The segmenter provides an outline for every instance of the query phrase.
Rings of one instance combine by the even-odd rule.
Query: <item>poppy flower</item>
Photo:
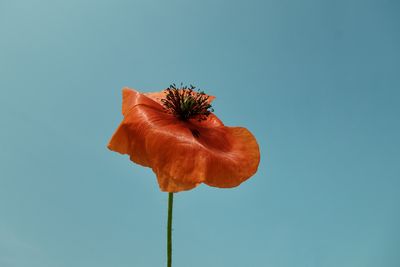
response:
[[[215,187],[228,188],[237,186],[252,176],[257,170],[260,158],[259,149],[256,139],[245,127],[227,127],[222,122],[213,112],[211,101],[215,98],[199,91],[195,91],[193,86],[177,88],[174,84],[161,92],[149,93],[141,93],[133,89],[127,88],[122,89],[122,108],[123,120],[113,135],[108,145],[110,150],[129,155],[132,162],[151,168],[156,175],[161,191],[170,192],[177,192],[191,189],[202,183]]]

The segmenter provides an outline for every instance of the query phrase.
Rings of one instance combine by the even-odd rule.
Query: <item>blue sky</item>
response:
[[[261,159],[258,174],[238,188],[226,190],[203,186],[175,195],[173,245],[173,266],[340,267],[396,267],[400,265],[400,208],[400,154],[399,150],[400,80],[400,3],[394,0],[280,1],[231,1],[223,0],[185,1],[135,0],[94,1],[2,0],[0,4],[0,119],[3,127],[0,133],[0,267],[165,266],[167,194],[159,191],[156,179],[150,169],[132,164],[127,157],[109,151],[105,146],[121,119],[121,87],[128,86],[143,91],[159,91],[173,82],[193,83],[216,97],[214,111],[228,126],[247,126],[259,140]]]

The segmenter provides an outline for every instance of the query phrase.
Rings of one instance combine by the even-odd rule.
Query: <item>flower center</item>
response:
[[[165,91],[166,95],[164,99],[161,99],[165,109],[167,112],[174,115],[181,120],[185,121],[191,118],[197,118],[199,121],[206,120],[209,114],[214,111],[209,101],[209,96],[202,91],[198,90],[194,91],[196,87],[192,85],[188,86],[183,86],[181,83],[181,87],[177,88],[175,84],[171,84]]]

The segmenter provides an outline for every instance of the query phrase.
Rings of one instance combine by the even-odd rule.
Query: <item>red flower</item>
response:
[[[196,92],[191,88],[178,89],[172,86],[164,91],[153,93],[140,93],[132,89],[124,88],[122,92],[123,96],[122,111],[124,118],[109,142],[108,148],[122,154],[128,154],[133,162],[151,168],[156,174],[160,189],[167,192],[177,192],[191,189],[202,183],[215,187],[226,188],[237,186],[252,176],[257,170],[260,158],[259,149],[256,139],[245,127],[226,127],[210,110],[210,103],[214,97],[208,96],[201,92]]]

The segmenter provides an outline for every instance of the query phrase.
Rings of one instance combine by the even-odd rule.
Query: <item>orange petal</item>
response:
[[[256,173],[259,164],[260,158],[259,146],[254,136],[246,128],[240,127],[224,127],[222,135],[224,135],[229,145],[229,151],[225,151],[222,149],[214,149],[209,162],[209,168],[207,174],[206,184],[212,186],[224,188],[228,188],[237,186],[249,178]]]
[[[247,129],[238,127],[225,127],[219,119],[213,114],[205,121],[200,122],[193,120],[184,122],[169,114],[165,113],[161,106],[138,92],[131,93],[124,91],[124,99],[128,99],[125,110],[125,118],[110,141],[109,148],[120,153],[130,155],[130,159],[139,164],[151,167],[156,174],[161,191],[176,192],[191,189],[203,182],[209,185],[219,187],[234,187],[247,179],[256,172],[260,158],[258,145],[254,137]]]
[[[122,113],[124,116],[128,113],[130,109],[136,105],[142,104],[143,105],[148,105],[163,109],[162,108],[162,106],[158,105],[157,104],[154,100],[150,98],[145,96],[145,95],[138,92],[136,90],[125,87],[122,91],[122,96],[123,100],[122,101]]]
[[[125,124],[125,119],[119,126],[113,135],[108,145],[108,149],[118,152],[122,154],[128,154],[131,156],[131,160],[135,162],[144,166],[149,166],[148,162],[143,155],[139,155],[136,153],[132,153],[130,152],[138,150],[137,146],[141,144],[136,143],[138,139],[131,134],[132,130],[129,124]],[[141,105],[153,108],[160,112],[164,113],[162,106],[151,99],[140,93],[135,90],[125,87],[122,91],[122,114],[126,117],[132,109],[136,106]],[[143,150],[141,148],[139,151]]]

